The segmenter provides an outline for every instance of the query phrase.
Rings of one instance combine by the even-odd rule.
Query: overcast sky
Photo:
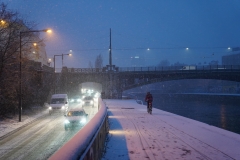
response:
[[[231,52],[227,47],[240,47],[240,0],[139,0],[90,0],[86,1],[80,0],[0,0],[0,1],[8,3],[8,8],[19,12],[23,17],[29,21],[34,21],[37,25],[37,29],[51,28],[53,32],[51,36],[45,34],[47,54],[50,58],[57,54],[63,54],[73,51],[73,57],[64,56],[64,66],[80,68],[89,66],[89,60],[93,65],[97,55],[101,53],[106,66],[109,62],[109,54],[108,50],[110,41],[109,34],[111,27],[112,33],[112,57],[113,65],[131,67],[131,60],[135,57],[140,57],[142,66],[158,65],[161,60],[167,60],[172,64],[176,62],[189,64],[208,63],[213,60],[218,60],[221,65],[221,56],[232,54],[239,52]],[[61,62],[61,57],[58,57],[57,61]],[[60,62],[57,67],[62,67]],[[187,46],[190,49],[186,50]]]

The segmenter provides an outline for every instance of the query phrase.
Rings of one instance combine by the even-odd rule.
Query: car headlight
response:
[[[64,122],[65,124],[69,124],[71,122],[69,120],[65,120]]]
[[[77,99],[77,102],[81,102],[81,99]]]
[[[70,102],[74,102],[74,99],[71,99]]]
[[[49,110],[52,110],[52,107],[50,105]]]
[[[65,109],[65,106],[62,106],[61,109]]]
[[[80,122],[81,123],[83,124],[86,123],[86,118],[82,118]]]

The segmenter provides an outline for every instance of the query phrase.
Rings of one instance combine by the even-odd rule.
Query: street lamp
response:
[[[70,56],[73,54],[70,53],[68,54],[66,54],[54,55],[54,93],[56,93],[56,81],[55,83],[56,79],[56,76],[55,71],[56,73],[55,68],[55,57],[58,56],[62,56],[62,68],[63,66],[63,56],[66,55]],[[71,52],[71,51],[70,50],[70,52]]]
[[[18,108],[19,112],[19,122],[21,122],[22,106],[22,61],[21,63],[22,59],[22,52],[21,54],[22,50],[22,34],[26,33],[41,32],[46,32],[50,33],[52,31],[48,29],[43,29],[45,30],[34,30],[24,31],[20,31],[20,52],[19,56],[20,60],[19,67],[19,104]]]
[[[48,62],[48,63],[51,68],[51,65],[52,59],[50,58],[49,57]]]
[[[4,28],[7,27],[8,23],[4,20],[0,20],[0,27]]]
[[[71,53],[68,54],[62,54],[62,68],[63,66],[63,55],[73,56],[72,55]]]

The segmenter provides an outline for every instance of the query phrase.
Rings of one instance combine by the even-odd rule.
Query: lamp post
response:
[[[24,31],[20,31],[20,52],[19,56],[20,60],[19,67],[19,104],[18,108],[19,112],[19,122],[21,122],[22,106],[22,61],[21,63],[22,59],[22,34],[26,33],[41,32],[51,32],[51,30],[47,29],[43,29],[45,30],[34,30]]]
[[[70,53],[68,54],[66,54],[54,55],[54,93],[56,93],[56,76],[55,72],[56,74],[55,67],[55,57],[58,56],[62,56],[62,68],[63,66],[63,56],[66,55],[70,56],[73,54]]]

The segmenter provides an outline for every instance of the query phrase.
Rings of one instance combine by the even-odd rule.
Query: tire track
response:
[[[26,159],[26,157],[28,157],[27,159],[37,159],[38,156],[40,156],[39,159],[47,159],[43,157],[40,157],[43,155],[37,155],[38,152],[39,154],[39,149],[40,147],[42,150],[46,149],[41,147],[43,146],[49,146],[46,144],[51,144],[51,143],[55,144],[49,147],[54,149],[50,150],[50,155],[45,154],[45,157],[48,157],[54,152],[62,145],[63,141],[67,139],[71,133],[69,132],[65,133],[65,132],[62,126],[62,128],[64,135],[58,133],[59,129],[55,128],[59,128],[59,124],[63,121],[61,121],[62,117],[57,116],[53,116],[48,119],[41,119],[30,125],[23,128],[17,132],[3,140],[6,142],[4,143],[1,142],[1,146],[4,146],[5,148],[1,154],[1,159]],[[16,136],[19,135],[20,133],[20,137],[11,139],[11,138]],[[34,126],[35,123],[40,123],[36,126]],[[61,142],[58,140],[62,138]],[[6,146],[10,146],[7,149]],[[28,129],[30,130],[25,130],[23,129]]]

